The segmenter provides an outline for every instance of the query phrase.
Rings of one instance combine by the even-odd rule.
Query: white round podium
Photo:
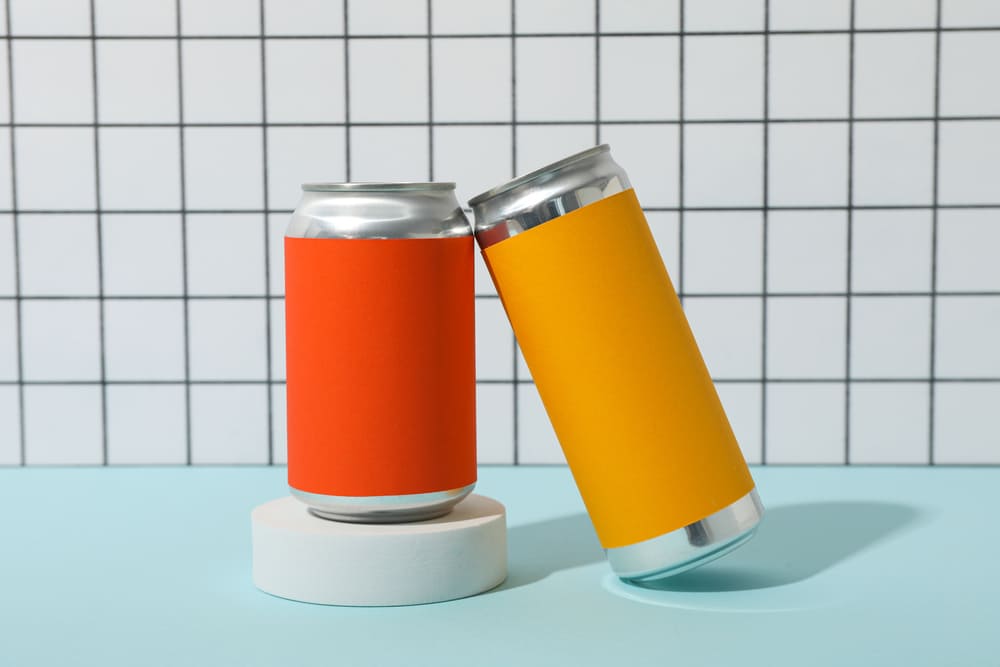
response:
[[[500,502],[474,493],[456,505],[450,513],[432,520],[395,524],[365,524],[338,522],[313,516],[303,503],[289,496],[260,505],[252,511],[253,582],[260,590],[283,598],[319,604],[358,606],[412,605],[443,601],[474,595],[498,586],[506,577],[507,559],[505,509]]]

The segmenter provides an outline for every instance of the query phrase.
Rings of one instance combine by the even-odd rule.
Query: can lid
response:
[[[469,200],[469,206],[473,207],[500,194],[510,191],[524,184],[554,173],[572,163],[603,153],[610,152],[609,144],[602,144],[569,156],[500,185],[476,196]]]
[[[302,190],[309,192],[382,192],[415,191],[428,191],[455,190],[455,182],[332,182],[330,183],[307,183],[302,185]]]

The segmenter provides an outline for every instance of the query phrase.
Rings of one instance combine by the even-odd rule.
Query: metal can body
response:
[[[625,174],[604,145],[569,158],[473,199],[477,238],[543,402],[613,570],[623,579],[648,580],[675,574],[718,557],[749,538],[763,513],[749,472],[633,190]]]
[[[288,478],[291,492],[322,517],[345,521],[388,522],[422,520],[443,514],[472,490],[476,482],[473,240],[470,227],[455,198],[452,184],[307,184],[285,235]]]

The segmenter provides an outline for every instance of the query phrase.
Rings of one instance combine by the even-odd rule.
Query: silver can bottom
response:
[[[459,502],[469,494],[475,486],[475,482],[461,488],[436,492],[387,496],[336,496],[311,493],[289,487],[291,495],[307,505],[310,512],[320,518],[342,522],[359,523],[404,523],[430,519],[445,515]]]
[[[606,550],[611,568],[618,577],[628,582],[643,583],[669,577],[702,565],[728,554],[749,540],[753,535],[762,518],[764,511],[755,487],[751,492],[728,506],[690,525],[638,543]]]

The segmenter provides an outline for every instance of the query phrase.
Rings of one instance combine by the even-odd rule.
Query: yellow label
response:
[[[754,484],[633,190],[628,190],[572,212],[488,248],[483,252],[544,404],[603,546],[613,548],[633,544],[691,524],[729,505],[751,491]]]

